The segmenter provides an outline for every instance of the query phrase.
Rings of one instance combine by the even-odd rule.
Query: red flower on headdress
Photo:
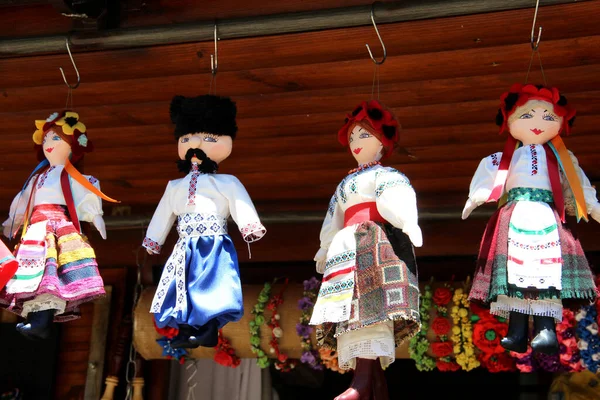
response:
[[[383,157],[388,157],[392,153],[394,146],[399,141],[399,133],[400,125],[391,112],[387,110],[376,100],[371,100],[367,102],[363,101],[360,105],[356,107],[352,113],[347,115],[344,126],[338,131],[338,141],[344,146],[349,146],[349,130],[354,123],[365,121],[373,128],[374,132],[372,132],[382,143],[386,151]]]
[[[568,135],[570,132],[570,126],[568,122],[575,116],[575,110],[567,104],[559,104],[561,97],[559,90],[553,87],[538,87],[532,84],[517,84],[512,85],[509,91],[502,94],[500,98],[501,102],[500,109],[504,118],[500,133],[504,132],[508,124],[508,119],[513,112],[519,107],[531,100],[537,100],[549,102],[553,105],[554,111],[558,116],[563,117],[563,125],[560,131],[564,130]],[[518,94],[518,99],[511,109],[507,111],[505,100],[510,94]]]

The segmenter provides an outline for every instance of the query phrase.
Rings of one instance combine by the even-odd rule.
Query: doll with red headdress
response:
[[[331,199],[320,233],[320,248],[315,257],[318,272],[323,273],[322,283],[310,323],[320,326],[318,330],[319,346],[337,348],[338,360],[341,369],[354,369],[354,378],[349,389],[335,399],[341,400],[374,398],[387,399],[387,387],[382,370],[395,361],[395,347],[419,331],[420,321],[418,302],[419,290],[413,246],[422,246],[422,236],[418,221],[416,195],[406,176],[393,168],[381,166],[380,160],[390,156],[399,138],[400,125],[393,114],[375,99],[360,104],[347,118],[338,135],[339,142],[347,148],[358,164],[340,183]]]
[[[45,120],[37,120],[33,139],[40,163],[25,183],[23,190],[16,196],[11,205],[9,218],[3,223],[4,235],[11,238],[23,227],[16,253],[19,268],[4,278],[8,283],[0,292],[0,306],[27,319],[17,325],[17,330],[28,338],[44,338],[48,336],[50,323],[67,321],[80,317],[79,306],[105,294],[103,281],[99,273],[94,250],[81,230],[80,221],[92,222],[103,238],[106,238],[101,199],[116,201],[101,193],[98,180],[91,176],[81,174],[74,166],[86,154],[94,149],[84,126],[76,112],[65,111],[51,115]]]
[[[501,133],[508,129],[509,135],[503,152],[492,154],[482,160],[471,182],[469,196],[463,212],[463,219],[467,218],[476,207],[486,202],[498,201],[501,205],[489,221],[481,243],[477,269],[469,298],[490,304],[490,313],[509,318],[509,332],[501,342],[503,348],[520,353],[527,352],[529,319],[532,315],[534,331],[531,342],[532,350],[548,354],[558,353],[559,347],[555,330],[555,323],[562,320],[562,308],[572,302],[591,302],[598,296],[592,274],[580,244],[565,222],[565,212],[587,221],[589,215],[600,223],[600,206],[594,189],[572,153],[566,149],[560,134],[569,134],[576,113],[556,88],[516,84],[507,93],[502,94],[497,120]]]

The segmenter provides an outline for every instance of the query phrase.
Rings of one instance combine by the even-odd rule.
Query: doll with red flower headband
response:
[[[343,369],[354,369],[354,378],[349,389],[335,399],[342,400],[374,398],[387,399],[387,387],[382,369],[390,365],[395,359],[395,347],[418,332],[420,328],[417,272],[413,246],[422,246],[422,236],[418,221],[416,195],[406,176],[393,168],[381,166],[380,160],[391,154],[399,138],[399,123],[391,112],[374,99],[360,104],[347,118],[338,135],[339,142],[348,149],[358,164],[339,184],[332,198],[322,226],[320,236],[321,246],[315,257],[318,272],[323,273],[322,283],[310,322],[311,325],[321,325],[318,330],[319,346],[337,348],[339,365]]]
[[[98,270],[94,251],[81,231],[80,221],[91,222],[106,239],[101,199],[114,201],[100,191],[98,180],[91,176],[81,174],[73,165],[83,158],[85,153],[92,151],[93,146],[87,135],[85,125],[80,121],[77,113],[66,111],[50,115],[48,119],[35,121],[36,129],[33,139],[40,163],[26,182],[23,189],[15,198],[11,205],[9,218],[3,223],[4,235],[12,239],[23,225],[21,240],[15,253],[19,268],[11,274],[6,285],[0,292],[0,306],[27,319],[17,325],[17,330],[28,338],[37,339],[48,337],[50,323],[67,321],[80,317],[78,306],[105,294],[103,282]]]
[[[565,212],[587,221],[589,215],[600,223],[600,206],[594,189],[572,153],[566,149],[560,134],[569,134],[576,114],[556,88],[517,84],[502,95],[497,120],[501,133],[508,129],[509,135],[503,152],[492,154],[481,161],[471,183],[469,196],[463,212],[463,220],[478,206],[486,202],[499,201],[501,206],[489,221],[481,244],[477,269],[469,299],[490,303],[490,313],[509,318],[509,330],[500,343],[505,349],[521,353],[527,352],[529,316],[533,316],[534,333],[531,342],[532,350],[548,354],[558,353],[559,348],[554,323],[562,320],[563,302],[577,301],[592,302],[597,294],[591,271],[580,244],[565,223]]]

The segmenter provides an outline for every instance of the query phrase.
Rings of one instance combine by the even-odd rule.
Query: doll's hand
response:
[[[96,228],[100,234],[103,239],[106,239],[106,232],[105,223],[101,215],[96,215],[93,220],[93,224]]]
[[[591,217],[595,220],[600,223],[600,203],[596,203],[592,209],[590,213]]]
[[[146,248],[147,253],[150,255],[154,255],[157,253],[155,253],[149,249]]]
[[[316,261],[316,269],[318,273],[323,274],[325,270],[327,251],[326,249],[320,248],[318,252],[316,254],[314,258],[314,261]]]
[[[414,247],[421,247],[423,243],[422,234],[422,232],[419,226],[415,224],[416,225],[409,225],[405,224],[402,229],[403,232],[408,236],[412,243]]]
[[[463,220],[467,219],[474,209],[478,207],[478,206],[482,204],[481,202],[475,202],[473,201],[469,198],[466,203],[462,213],[462,218]]]

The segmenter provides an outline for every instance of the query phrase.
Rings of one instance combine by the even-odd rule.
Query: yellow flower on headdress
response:
[[[79,130],[82,134],[86,132],[86,128],[84,124],[79,121],[79,115],[74,112],[66,112],[63,117],[56,121],[56,125],[61,126],[64,134],[69,135],[73,135],[75,130]]]
[[[33,140],[36,145],[41,145],[43,140],[44,133],[43,131],[43,127],[46,122],[45,120],[36,120],[35,123],[36,128],[37,128],[33,135]]]

